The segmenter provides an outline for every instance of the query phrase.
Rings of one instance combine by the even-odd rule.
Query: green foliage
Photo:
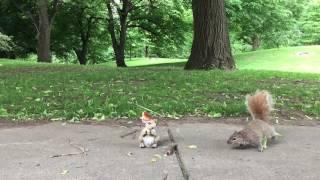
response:
[[[6,0],[2,0],[4,1],[0,1],[0,31],[10,37],[15,46],[12,53],[16,56],[25,57],[28,53],[32,52],[36,52],[35,43],[36,45],[35,36],[35,31],[34,27],[27,17],[20,11],[16,8],[12,2],[13,1]]]
[[[304,15],[301,19],[302,33],[303,33],[302,38],[302,43],[305,44],[320,44],[320,2],[316,1],[308,7],[305,14]]]
[[[0,31],[0,53],[1,51],[6,52],[8,52],[13,50],[13,45],[14,47],[12,40],[12,38],[4,34],[3,35]]]
[[[227,12],[230,18],[230,22],[232,31],[236,33],[238,38],[246,43],[250,45],[259,47],[261,45],[261,41],[268,41],[265,43],[274,44],[270,47],[277,47],[282,44],[284,44],[285,37],[278,38],[281,36],[286,35],[286,32],[292,28],[294,20],[292,12],[286,6],[285,0],[270,1],[268,0],[229,0],[227,6],[229,7]]]
[[[53,49],[58,57],[58,58],[62,58],[68,61],[75,62],[77,58],[77,52],[81,51],[83,47],[84,41],[88,41],[88,48],[87,57],[92,64],[104,62],[110,58],[110,52],[108,52],[107,47],[110,46],[109,37],[105,29],[106,23],[106,17],[105,6],[104,1],[100,0],[91,0],[89,1],[75,0],[73,1],[65,2],[63,6],[60,8],[56,18],[56,23],[54,24],[53,37]]]
[[[179,0],[170,1],[168,0],[162,1],[134,1],[135,3],[133,10],[130,14],[129,19],[129,30],[128,43],[126,48],[127,52],[127,55],[130,55],[130,47],[132,51],[137,50],[141,56],[145,56],[145,49],[148,45],[150,56],[161,57],[186,57],[189,53],[189,48],[191,44],[192,21],[191,10],[186,8],[183,1]],[[139,56],[132,56],[135,57],[139,57]]]
[[[285,46],[312,44],[319,44],[320,31],[319,14],[319,0],[227,0],[226,7],[230,29],[233,52],[237,53],[251,50],[254,45],[264,49]],[[191,0],[166,0],[156,1],[132,0],[133,8],[128,17],[128,31],[125,56],[129,58],[144,57],[148,48],[147,56],[151,57],[182,58],[188,58],[193,38]],[[108,24],[107,17],[106,0],[63,0],[58,9],[52,29],[52,43],[53,55],[57,57],[56,62],[71,63],[77,63],[77,54],[82,48],[82,31],[86,33],[90,25],[90,36],[88,44],[87,57],[89,64],[103,63],[114,59],[110,36],[106,28]],[[16,46],[13,50],[14,56],[24,57],[31,53],[36,53],[37,31],[32,19],[38,24],[37,7],[36,0],[1,0],[0,5],[0,31],[10,37]],[[119,33],[119,17],[115,8],[114,14],[117,28],[115,33]],[[52,0],[50,2],[49,13],[52,12]],[[119,6],[123,1],[117,1]]]

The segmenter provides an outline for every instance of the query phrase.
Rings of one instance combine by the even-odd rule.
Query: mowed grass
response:
[[[179,117],[187,115],[219,117],[241,116],[247,114],[244,103],[245,95],[259,89],[269,90],[274,96],[276,100],[276,108],[290,112],[297,112],[316,117],[320,117],[320,74],[309,74],[268,71],[242,70],[232,72],[212,71],[185,71],[180,68],[168,67],[135,67],[124,69],[113,68],[102,66],[89,66],[46,64],[8,64],[4,61],[0,61],[0,108],[0,115],[2,119],[18,120],[37,119],[65,120],[76,121],[88,118],[98,120],[122,117],[137,118],[143,110],[140,106],[146,107],[161,114],[165,117]]]
[[[298,46],[300,47],[278,48],[279,49],[262,50],[254,52],[243,53],[234,55],[238,69],[242,70],[246,69],[255,70],[270,70],[274,71],[297,72],[320,73],[320,46]],[[183,67],[187,59],[177,59],[155,58],[133,58],[127,61],[128,66],[132,67],[143,66],[159,66],[157,65],[166,66]],[[115,62],[110,62],[106,64],[111,67],[115,67]]]

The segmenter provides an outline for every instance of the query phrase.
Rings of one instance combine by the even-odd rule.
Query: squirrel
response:
[[[145,125],[145,126],[142,130],[139,137],[139,143],[140,148],[150,147],[155,148],[158,146],[158,143],[160,139],[160,136],[158,136],[155,129],[157,120],[153,118],[152,117],[149,113],[145,112],[143,112],[141,117],[140,118]]]
[[[241,131],[235,131],[230,137],[227,142],[235,147],[244,147],[251,146],[258,147],[258,149],[261,153],[265,149],[267,149],[267,143],[268,139],[274,139],[278,136],[283,136],[277,132],[274,127],[271,123],[269,117],[270,114],[273,109],[273,104],[274,106],[273,100],[271,94],[267,91],[256,91],[255,95],[246,95],[246,103],[247,109],[251,115],[253,120],[246,125]]]

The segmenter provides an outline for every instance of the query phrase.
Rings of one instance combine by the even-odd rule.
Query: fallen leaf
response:
[[[48,90],[42,92],[46,94],[53,92],[54,91]]]
[[[314,120],[312,118],[306,115],[305,116],[306,118],[310,120]]]
[[[154,158],[155,157],[159,159],[162,159],[162,156],[159,154],[154,154]]]
[[[69,173],[69,170],[64,170],[59,174],[64,175],[65,175]]]
[[[197,149],[197,146],[195,145],[189,145],[188,148],[191,149]]]
[[[38,102],[42,100],[40,98],[36,98],[35,101]]]

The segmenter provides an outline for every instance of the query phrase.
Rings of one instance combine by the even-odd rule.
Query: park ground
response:
[[[176,119],[187,116],[208,117],[214,118],[247,116],[244,101],[245,94],[251,93],[259,89],[265,89],[270,91],[276,101],[276,117],[283,117],[294,120],[301,119],[319,119],[320,113],[320,73],[320,46],[310,46],[308,47],[297,47],[266,50],[235,55],[237,66],[239,70],[231,72],[213,71],[183,71],[184,60],[154,59],[137,59],[133,61],[127,61],[130,67],[125,69],[114,68],[110,63],[92,66],[67,65],[63,64],[37,64],[32,62],[0,60],[0,118],[17,122],[25,121],[44,120],[78,122],[86,120],[104,121],[108,119],[127,118],[137,118],[145,108],[156,112],[158,116]]]
[[[154,179],[183,179],[176,155],[164,156],[170,144],[167,132],[167,121],[173,134],[186,169],[192,179],[316,179],[320,176],[319,141],[320,92],[320,46],[311,46],[268,50],[236,55],[238,70],[233,72],[211,71],[186,71],[182,70],[185,60],[159,59],[136,59],[128,62],[130,67],[126,69],[116,69],[109,63],[92,66],[64,65],[60,64],[37,64],[32,62],[0,60],[0,158],[0,179]],[[244,97],[257,89],[265,89],[271,92],[276,100],[275,110],[272,116],[278,130],[283,136],[275,142],[263,153],[258,152],[255,148],[243,150],[233,149],[227,145],[226,141],[233,132],[240,129],[249,119],[244,104]],[[160,145],[157,149],[138,149],[137,133],[123,138],[119,136],[142,127],[138,118],[145,109],[149,109],[160,119],[159,132],[162,138]]]
[[[34,126],[14,127],[1,128],[0,147],[1,162],[0,167],[0,179],[20,180],[25,179],[99,179],[122,180],[133,179],[174,180],[183,179],[179,164],[175,155],[164,156],[170,144],[167,132],[167,127],[161,125],[158,130],[162,139],[159,147],[155,149],[139,149],[135,134],[122,138],[120,136],[135,129],[139,129],[139,126],[121,124],[97,125],[84,125],[59,123],[58,122]],[[261,153],[254,148],[248,149],[231,149],[226,142],[231,133],[242,128],[238,125],[212,122],[205,123],[193,122],[183,123],[169,122],[169,126],[177,144],[185,168],[191,179],[199,180],[228,179],[288,179],[292,180],[309,179],[318,179],[320,175],[320,139],[315,137],[320,137],[319,126],[276,126],[277,130],[283,134],[281,138],[270,144],[268,149]]]

